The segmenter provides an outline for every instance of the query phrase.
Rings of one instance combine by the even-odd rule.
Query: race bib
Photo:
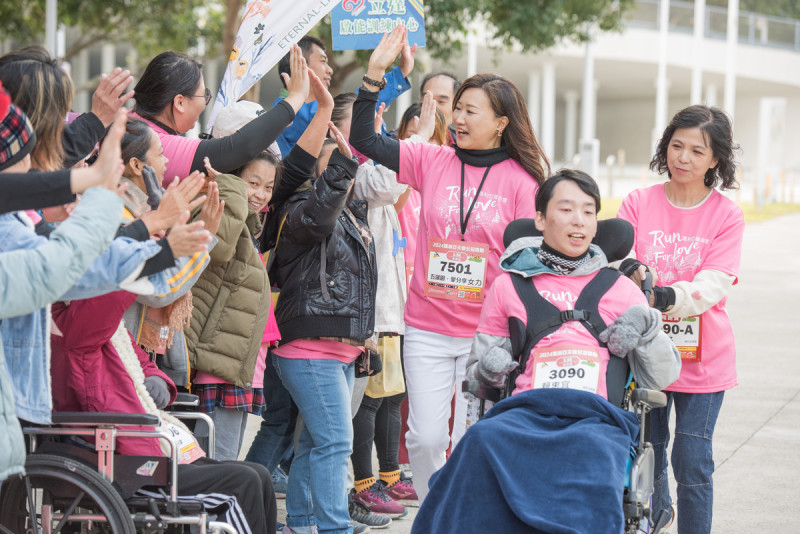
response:
[[[488,244],[434,238],[430,238],[428,244],[428,263],[424,293],[428,297],[474,302],[482,302],[484,298],[484,292],[487,262],[490,248]]]
[[[176,440],[179,452],[178,456],[180,464],[189,464],[206,455],[192,434],[181,427],[163,420],[161,425],[165,426],[165,430],[171,434]]]
[[[663,328],[664,332],[669,336],[680,353],[683,362],[701,362],[701,316],[693,316],[681,318],[674,318],[662,314]]]
[[[555,388],[580,390],[594,393],[598,393],[601,375],[601,360],[599,349],[593,347],[579,346],[560,346],[545,348],[534,348],[533,353],[533,372],[531,389]]]

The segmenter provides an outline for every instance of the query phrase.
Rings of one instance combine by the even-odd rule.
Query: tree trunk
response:
[[[223,53],[226,63],[230,56],[236,34],[240,21],[241,14],[240,12],[243,5],[243,0],[226,0],[226,13],[225,24],[223,28]]]

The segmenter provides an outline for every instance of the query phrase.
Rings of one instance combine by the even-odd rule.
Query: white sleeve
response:
[[[669,286],[675,291],[675,304],[664,313],[672,317],[685,317],[699,315],[708,310],[725,298],[736,277],[717,270],[700,270],[691,281],[680,281]]]

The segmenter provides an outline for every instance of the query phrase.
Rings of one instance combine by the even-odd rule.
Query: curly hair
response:
[[[721,190],[738,189],[739,185],[736,179],[736,167],[735,156],[740,147],[733,141],[731,121],[727,114],[719,108],[702,105],[694,105],[683,109],[674,116],[665,130],[657,145],[656,152],[650,163],[650,169],[662,174],[666,173],[671,178],[668,166],[667,156],[670,143],[676,130],[680,129],[699,128],[718,163],[714,168],[709,168],[705,175],[704,182],[705,187],[713,188],[719,186]]]

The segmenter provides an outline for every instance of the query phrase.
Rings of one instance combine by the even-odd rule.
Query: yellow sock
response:
[[[400,475],[401,471],[399,470],[386,473],[382,472],[379,472],[379,476],[381,480],[385,483],[387,487],[392,486],[397,483],[400,479]]]
[[[369,478],[360,480],[355,480],[354,485],[357,494],[362,493],[370,488],[375,482],[374,476]]]

